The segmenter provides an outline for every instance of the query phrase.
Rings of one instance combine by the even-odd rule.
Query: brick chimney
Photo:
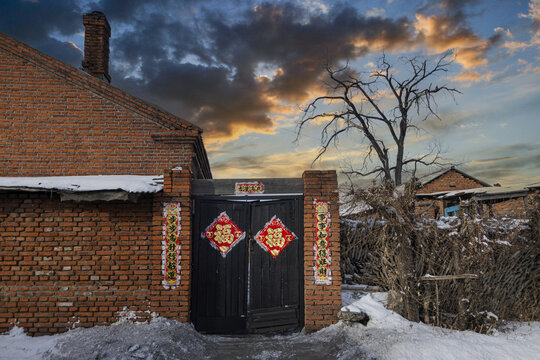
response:
[[[110,83],[111,79],[109,73],[109,50],[110,26],[104,14],[98,11],[94,11],[83,15],[83,23],[85,27],[84,58],[82,65],[84,71],[100,79]]]

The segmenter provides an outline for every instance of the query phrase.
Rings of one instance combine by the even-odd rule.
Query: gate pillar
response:
[[[191,190],[191,174],[189,169],[177,169],[165,170],[163,182],[163,191],[153,196],[153,217],[152,221],[153,235],[151,244],[150,259],[152,270],[150,302],[150,310],[157,313],[161,316],[183,322],[189,322],[191,282],[191,252],[192,213]],[[178,231],[175,231],[177,239],[163,239],[172,229],[165,229],[164,224],[166,220],[164,216],[166,204],[171,204],[179,210]],[[177,265],[172,271],[177,273],[178,281],[169,286],[168,280],[174,280],[166,277],[167,265],[171,261]],[[178,243],[178,252],[174,249],[167,249],[166,245],[167,241]],[[166,258],[170,251],[178,254],[173,258]]]
[[[332,324],[338,321],[337,315],[341,307],[340,241],[340,225],[338,201],[338,187],[336,171],[307,171],[303,172],[304,194],[304,297],[305,329],[310,332],[315,331]]]

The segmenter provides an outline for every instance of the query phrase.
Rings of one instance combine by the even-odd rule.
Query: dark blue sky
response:
[[[315,158],[320,137],[318,127],[309,128],[299,143],[295,143],[295,127],[302,114],[300,110],[309,100],[325,91],[322,81],[326,62],[337,65],[347,62],[358,71],[369,71],[383,50],[396,61],[402,56],[433,56],[453,49],[456,59],[445,79],[440,80],[461,90],[459,97],[441,99],[438,110],[442,120],[430,119],[421,125],[426,130],[411,136],[408,147],[410,154],[422,153],[434,141],[440,143],[446,157],[482,180],[507,184],[532,182],[540,177],[540,89],[540,1],[474,1],[460,0],[428,1],[238,1],[108,0],[68,1],[54,0],[30,1],[2,0],[0,8],[0,31],[79,68],[82,59],[83,39],[82,13],[94,10],[104,11],[111,25],[111,68],[112,84],[197,124],[205,129],[205,139],[215,175],[219,177],[248,176],[286,177],[299,175]],[[338,149],[333,149],[314,167],[339,168],[355,162],[367,151],[354,135],[342,140]]]

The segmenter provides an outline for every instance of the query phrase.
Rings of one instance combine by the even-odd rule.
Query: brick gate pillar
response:
[[[184,322],[189,322],[191,281],[191,252],[192,213],[191,190],[191,174],[189,169],[174,169],[164,171],[163,191],[153,197],[153,236],[151,256],[152,275],[151,284],[151,311],[158,313],[160,316]],[[180,207],[179,256],[179,284],[172,286],[164,284],[163,262],[164,250],[163,245],[164,203],[179,203]]]
[[[305,325],[306,331],[315,331],[338,321],[337,315],[341,307],[340,239],[340,225],[338,201],[338,187],[336,171],[307,171],[303,172],[304,194],[304,297]],[[326,241],[328,241],[328,245],[325,249]],[[325,237],[325,228],[328,234]],[[323,255],[327,255],[326,260]]]

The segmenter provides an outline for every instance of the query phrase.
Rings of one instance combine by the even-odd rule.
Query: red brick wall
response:
[[[420,199],[416,201],[415,208],[415,212],[425,218],[434,219],[439,216],[443,216],[444,214],[442,206],[442,200]]]
[[[516,218],[524,217],[526,213],[525,197],[517,197],[514,198],[491,202],[489,205],[490,210],[493,216],[499,216],[518,217]]]
[[[460,173],[454,170],[450,170],[436,179],[422,187],[416,193],[429,193],[441,191],[448,191],[468,189],[475,188],[483,187],[483,185],[475,180],[468,178],[464,176]]]
[[[482,212],[484,217],[497,216],[505,216],[518,218],[522,218],[526,216],[526,206],[524,196],[515,198],[491,201],[486,201],[481,203],[482,207]],[[417,201],[416,208],[416,212],[423,215],[426,218],[435,219],[435,207],[439,207],[439,216],[444,216],[443,201],[441,200],[422,199]]]
[[[303,175],[304,187],[304,296],[305,328],[309,331],[314,331],[337,322],[337,315],[341,307],[341,283],[340,260],[340,227],[338,201],[337,180],[336,171],[305,171]],[[330,285],[315,285],[314,267],[315,263],[314,258],[315,254],[314,249],[316,236],[315,229],[315,213],[314,204],[315,200],[324,201],[329,201],[330,221],[330,242],[332,281]]]
[[[141,319],[148,319],[153,311],[161,316],[188,321],[189,304],[191,237],[191,211],[189,170],[165,175],[164,192],[158,195],[145,195],[136,203],[116,201],[108,202],[60,202],[58,195],[46,193],[0,192],[0,333],[17,324],[31,334],[63,332],[72,327],[86,327],[109,324],[115,321],[125,306]],[[182,214],[181,243],[181,284],[177,289],[165,290],[161,283],[163,277],[161,267],[162,215],[164,201],[180,201]]]
[[[82,175],[103,174],[161,174],[162,170],[178,166],[189,167],[194,153],[192,145],[166,143],[153,140],[150,134],[167,130],[164,126],[148,120],[131,110],[105,99],[97,92],[93,92],[59,76],[50,69],[45,70],[0,48],[0,176]],[[87,82],[100,81],[84,75],[88,78]]]

